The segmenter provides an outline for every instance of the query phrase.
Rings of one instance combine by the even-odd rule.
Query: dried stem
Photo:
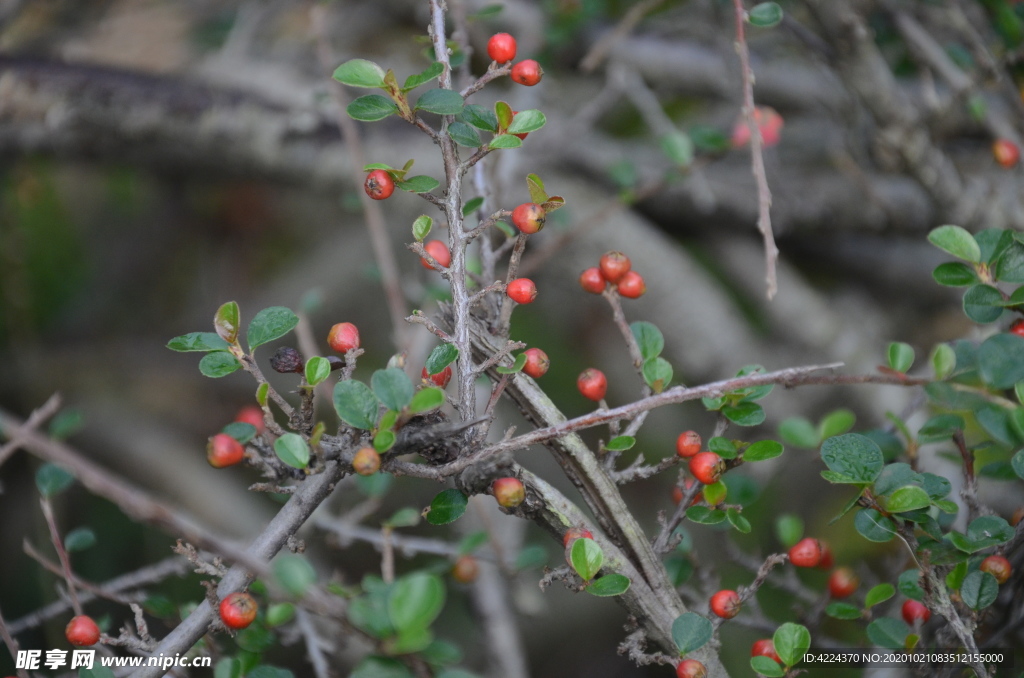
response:
[[[83,615],[83,609],[79,600],[68,555],[54,517],[52,506],[49,498],[44,496],[40,500],[41,508],[47,524],[52,543],[56,551],[61,565],[62,573],[67,585],[69,597],[76,616]]]
[[[735,12],[736,38],[736,49],[740,59],[743,88],[743,112],[750,134],[752,170],[757,185],[759,210],[758,227],[764,240],[766,273],[766,296],[770,300],[776,295],[777,288],[776,264],[779,252],[775,242],[771,224],[770,211],[772,199],[766,176],[763,154],[763,140],[755,118],[755,108],[753,90],[753,79],[745,33],[746,12],[742,0],[733,0]]]

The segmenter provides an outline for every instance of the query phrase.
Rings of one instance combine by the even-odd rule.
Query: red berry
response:
[[[513,135],[517,137],[523,141],[528,136],[529,132],[525,132],[523,133],[518,133]],[[516,115],[519,111],[513,111],[512,120],[514,120]]]
[[[94,645],[100,640],[100,629],[91,617],[84,615],[80,615],[72,618],[65,628],[65,635],[67,640],[73,645],[82,647]]]
[[[345,322],[333,325],[328,336],[328,345],[335,351],[341,353],[345,353],[360,346],[360,340],[358,328],[354,324]]]
[[[364,189],[367,195],[375,200],[385,200],[393,194],[395,187],[395,183],[392,177],[387,171],[380,169],[375,169],[368,174],[364,184]]]
[[[683,500],[684,494],[683,488],[678,485],[673,486],[673,501],[677,506]],[[695,481],[691,478],[686,478],[684,483],[686,490],[690,490],[694,484]],[[701,499],[701,493],[697,493],[693,498],[690,504],[692,506],[697,504]]]
[[[563,537],[563,546],[567,548],[569,547],[571,543],[580,538],[593,539],[593,535],[592,532],[582,527],[570,527],[565,533]]]
[[[533,86],[537,84],[541,81],[543,75],[543,71],[539,63],[534,60],[524,60],[514,65],[511,71],[510,76],[513,81],[519,84],[527,86]]]
[[[999,584],[1003,584],[1010,578],[1012,571],[1012,567],[1010,561],[1006,558],[1000,555],[992,555],[985,558],[982,562],[979,569],[990,574],[996,579]]]
[[[381,459],[376,450],[370,447],[365,447],[358,450],[353,456],[352,465],[355,472],[362,476],[369,476],[374,474],[379,470],[381,463]]]
[[[698,481],[706,485],[716,483],[725,470],[725,462],[718,454],[711,452],[701,452],[690,458],[689,467],[692,474]]]
[[[525,203],[516,207],[512,213],[512,221],[514,226],[523,233],[528,234],[533,234],[539,232],[544,226],[546,218],[545,212],[539,204],[533,203]]]
[[[677,437],[676,445],[678,457],[689,458],[694,456],[700,452],[702,444],[701,436],[693,430],[689,430],[682,433]]]
[[[425,367],[422,370],[422,379],[431,381],[436,387],[445,388],[450,381],[453,373],[451,366],[447,366],[440,372],[433,375],[429,375]]]
[[[521,481],[516,478],[510,477],[496,479],[492,484],[491,491],[500,506],[507,508],[513,508],[522,504],[525,499],[525,489]]]
[[[581,394],[585,397],[596,402],[603,399],[607,391],[607,380],[605,376],[601,371],[594,368],[588,368],[579,375],[577,381],[577,385]]]
[[[254,405],[246,406],[239,410],[234,420],[235,422],[248,423],[255,427],[257,434],[262,434],[265,430],[264,411],[259,407]]]
[[[226,433],[219,433],[209,439],[207,447],[207,457],[209,464],[215,468],[222,468],[240,463],[244,458],[244,448],[236,439]]]
[[[901,613],[904,620],[908,625],[913,626],[927,622],[931,614],[927,607],[920,602],[915,600],[908,600],[902,605]]]
[[[534,301],[537,295],[537,289],[533,281],[527,278],[519,278],[509,282],[506,287],[506,294],[512,299],[520,304],[528,304]]]
[[[751,650],[751,657],[763,656],[768,657],[780,664],[782,664],[781,658],[776,651],[772,639],[759,639],[753,643]]]
[[[859,584],[859,579],[852,569],[845,567],[841,567],[833,571],[830,576],[828,581],[828,585],[831,597],[836,599],[845,598],[853,594],[856,590]]]
[[[834,556],[827,542],[818,539],[819,546],[821,550],[821,557],[817,567],[823,570],[830,570],[834,565]]]
[[[596,267],[585,269],[580,275],[579,282],[582,288],[587,292],[594,294],[601,294],[605,289],[606,285],[606,281],[601,273],[600,269]]]
[[[784,120],[772,107],[760,106],[754,109],[754,121],[761,134],[763,147],[768,148],[778,144],[781,138],[781,131],[784,125]],[[731,142],[734,148],[740,147],[750,142],[750,130],[745,117],[741,114],[734,125]]]
[[[219,611],[221,619],[228,628],[237,630],[246,628],[254,621],[257,615],[258,607],[257,603],[253,597],[247,593],[236,592],[230,594],[220,601]]]
[[[488,42],[487,47],[488,56],[493,60],[499,63],[505,63],[514,59],[517,48],[516,39],[508,33],[499,33],[492,36]]]
[[[816,539],[810,538],[804,538],[795,544],[789,551],[789,558],[793,565],[800,567],[814,567],[818,565],[822,557],[822,553],[820,544]]]
[[[450,266],[451,260],[450,252],[446,244],[439,240],[432,240],[427,242],[424,246],[425,251],[443,268]],[[421,263],[423,267],[429,270],[435,270],[426,258],[421,258]]]
[[[997,162],[1003,167],[1009,169],[1016,165],[1020,157],[1020,151],[1017,145],[1008,139],[998,139],[993,144],[992,148],[993,154]]]
[[[707,674],[707,668],[700,662],[693,659],[686,659],[677,664],[676,671],[677,678],[706,678]]]
[[[627,298],[636,299],[643,295],[646,291],[646,287],[645,282],[641,276],[634,271],[629,271],[623,277],[618,284],[618,291],[620,295]]]
[[[523,368],[523,372],[532,378],[537,379],[541,377],[548,371],[550,364],[549,359],[545,352],[538,348],[530,348],[525,351],[526,358],[526,362]]]
[[[1024,337],[1024,320],[1018,320],[1011,325],[1009,332],[1010,332],[1018,336]]]
[[[479,566],[477,560],[473,556],[467,555],[463,555],[457,559],[452,569],[452,577],[457,581],[465,584],[470,583],[476,579],[479,571]]]
[[[730,619],[736,616],[739,612],[741,608],[741,602],[738,593],[732,590],[720,590],[712,596],[710,603],[711,610],[716,615],[725,619]]]
[[[631,269],[631,261],[627,255],[617,251],[606,252],[600,259],[599,264],[600,271],[604,279],[613,284],[619,283],[623,278]]]

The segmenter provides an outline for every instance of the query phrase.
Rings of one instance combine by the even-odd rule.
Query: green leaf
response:
[[[641,355],[644,361],[657,357],[662,353],[665,343],[663,334],[657,326],[652,323],[644,321],[638,321],[630,324],[631,331],[639,347]]]
[[[738,454],[737,442],[720,436],[717,436],[710,439],[707,444],[708,450],[716,453],[724,459],[734,459]]]
[[[275,441],[273,447],[278,458],[287,465],[294,468],[303,469],[308,466],[310,458],[310,451],[308,446],[304,439],[299,435],[295,433],[286,433]]]
[[[1024,283],[1024,246],[1018,241],[1012,239],[1010,243],[1000,255],[995,267],[995,276],[997,280],[1010,283]],[[1009,234],[1009,232],[1004,232],[1004,234]]]
[[[999,588],[998,582],[993,575],[987,572],[977,570],[967,575],[960,588],[960,595],[966,605],[975,610],[981,610],[991,605],[997,599]]]
[[[851,620],[858,619],[862,616],[862,612],[860,608],[852,604],[836,601],[832,601],[827,607],[825,611],[826,615],[836,619],[847,620]]]
[[[865,599],[865,608],[870,608],[888,600],[895,595],[895,589],[890,583],[883,583],[875,586],[867,592]]]
[[[674,619],[672,630],[672,636],[681,656],[687,655],[704,646],[712,639],[713,629],[711,622],[703,616],[693,612],[688,612]]]
[[[627,591],[631,583],[630,579],[623,575],[616,573],[612,573],[599,578],[593,581],[585,590],[592,595],[600,597],[610,597],[620,595]],[[581,541],[590,541],[588,540],[578,540]]]
[[[882,648],[896,650],[904,649],[906,637],[910,632],[909,626],[902,620],[889,617],[882,617],[871,622],[867,628],[867,635],[871,642],[877,646]]]
[[[397,438],[395,433],[390,430],[380,430],[374,437],[372,444],[375,450],[379,453],[383,453],[391,449],[395,443]]]
[[[830,470],[848,478],[855,483],[871,483],[877,478],[884,464],[884,460],[881,450],[874,441],[860,434],[850,433],[826,439],[821,446],[821,457]]]
[[[75,479],[73,475],[64,469],[53,464],[47,463],[42,466],[37,470],[35,478],[37,487],[41,495],[48,498],[52,497],[64,491],[73,483]]]
[[[711,506],[716,506],[724,501],[727,497],[728,489],[726,485],[721,480],[714,483],[706,485],[702,488],[702,492],[705,499]]]
[[[261,653],[274,645],[276,641],[276,637],[271,631],[261,624],[253,624],[253,625],[239,632],[236,637],[236,642],[240,648],[248,652],[257,653]]]
[[[506,130],[510,134],[519,134],[532,132],[537,130],[544,126],[546,122],[546,118],[540,110],[529,110],[520,111],[514,115],[513,120]]]
[[[542,179],[536,173],[529,173],[526,179],[528,191],[531,197],[531,201],[538,204],[542,204],[548,201],[548,196]]]
[[[412,400],[414,393],[413,386],[409,378],[404,371],[398,368],[390,368],[382,370],[378,370],[374,372],[371,378],[372,391],[382,403],[391,410],[399,411],[406,407]]]
[[[465,513],[468,505],[468,498],[460,491],[456,489],[447,489],[435,496],[430,505],[429,511],[426,515],[427,522],[433,525],[444,525],[455,521]]]
[[[755,672],[767,678],[781,678],[785,675],[781,666],[772,658],[765,656],[755,656],[750,659],[751,666]]]
[[[703,506],[691,506],[686,511],[687,520],[700,524],[711,525],[718,524],[726,520],[727,516],[724,511]]]
[[[917,483],[919,479],[918,475],[907,463],[897,462],[886,465],[875,481],[873,488],[874,494],[879,495],[887,495],[903,486]]]
[[[340,65],[334,72],[332,77],[339,82],[350,86],[364,88],[379,88],[384,87],[385,72],[383,68],[371,61],[363,59],[352,59]]]
[[[977,358],[980,375],[987,384],[999,390],[1012,388],[1015,383],[1024,379],[1024,338],[1009,333],[1000,333],[989,338],[980,345],[977,350]]]
[[[200,372],[205,376],[212,378],[218,378],[223,377],[236,371],[242,367],[238,360],[232,354],[225,352],[219,351],[206,354],[200,361],[199,366]]]
[[[936,267],[932,273],[933,279],[940,285],[952,287],[964,287],[973,285],[979,282],[976,272],[971,266],[962,262],[946,262]]]
[[[340,419],[350,426],[361,429],[372,429],[376,420],[379,407],[377,398],[369,387],[356,380],[346,380],[336,383],[333,393],[333,401],[334,407]]]
[[[305,376],[307,383],[311,386],[315,386],[323,381],[330,375],[331,369],[330,363],[326,358],[318,356],[314,356],[307,361],[305,365]]]
[[[800,417],[791,417],[784,420],[779,426],[779,434],[787,444],[800,448],[807,449],[816,449],[820,443],[821,439],[816,429],[807,419]]]
[[[782,514],[776,519],[775,526],[775,532],[776,536],[784,548],[789,549],[794,545],[802,538],[804,531],[804,524],[802,519],[798,516],[794,514]]]
[[[605,449],[611,451],[623,451],[631,449],[635,445],[636,441],[635,437],[622,435],[624,436],[618,436],[612,439],[605,445]]]
[[[409,411],[414,414],[418,414],[436,409],[444,404],[445,400],[445,395],[442,389],[434,387],[430,387],[421,389],[415,393],[409,407]]]
[[[818,429],[819,435],[821,440],[846,433],[852,428],[856,420],[856,415],[850,410],[844,408],[840,408],[829,413],[825,417],[820,423]]]
[[[919,430],[919,436],[931,438],[944,439],[950,438],[957,430],[964,430],[965,424],[963,417],[953,414],[941,414],[933,417],[926,422]]]
[[[956,367],[956,355],[954,349],[947,344],[937,344],[931,355],[931,363],[936,379],[946,379],[951,375]]]
[[[414,678],[413,674],[402,663],[395,659],[376,656],[368,656],[358,664],[348,678]]]
[[[531,545],[521,550],[517,556],[515,562],[515,570],[523,570],[543,567],[547,562],[548,556],[547,551],[544,547],[537,545]]]
[[[235,439],[240,443],[244,445],[253,439],[256,434],[256,427],[251,424],[243,422],[232,422],[224,427],[221,432],[225,433]]]
[[[456,91],[438,88],[429,90],[419,97],[415,105],[415,110],[422,110],[440,115],[456,115],[462,112],[464,104],[462,96]]]
[[[481,530],[470,534],[465,537],[459,542],[458,555],[467,555],[486,544],[490,538],[485,530]]]
[[[777,441],[771,440],[763,440],[751,444],[745,451],[743,455],[744,461],[753,462],[761,461],[771,459],[780,456],[784,450],[783,445]]]
[[[399,112],[397,105],[391,100],[383,96],[374,94],[358,97],[347,105],[346,111],[349,116],[356,120],[370,122],[381,120]]]
[[[783,18],[783,11],[777,2],[765,2],[754,6],[750,11],[748,15],[748,20],[752,25],[763,28],[770,28],[780,23]]]
[[[257,347],[275,340],[289,333],[299,322],[298,316],[288,308],[279,306],[264,309],[259,312],[250,323],[247,332],[247,338],[251,351]]]
[[[403,181],[397,181],[396,186],[402,190],[418,194],[430,192],[440,186],[440,182],[432,177],[424,175],[417,175]]]
[[[497,131],[497,119],[493,111],[480,105],[472,104],[465,105],[461,115],[462,120],[472,126],[492,133]]]
[[[468,216],[478,209],[483,205],[484,201],[483,197],[478,196],[469,200],[463,205],[462,212],[463,216]]]
[[[502,101],[495,102],[494,110],[499,130],[507,130],[513,119],[514,114],[510,105],[506,102]]]
[[[435,620],[443,607],[445,598],[444,584],[437,575],[420,572],[415,572],[398,579],[391,588],[388,599],[388,611],[392,622],[398,631],[426,628]]]
[[[989,285],[983,284],[977,284],[968,289],[963,298],[963,311],[972,320],[980,324],[992,323],[1000,318],[1003,313],[1003,297],[999,290]]]
[[[440,62],[433,62],[427,69],[420,73],[409,76],[406,80],[402,87],[402,91],[409,91],[421,85],[431,81],[441,75],[444,69],[444,65]]]
[[[968,526],[966,537],[975,545],[980,545],[979,549],[997,545],[1008,541],[1014,536],[1014,528],[1010,526],[1006,520],[997,516],[982,516],[972,521]]]
[[[411,507],[406,507],[400,509],[393,514],[384,524],[392,528],[412,527],[418,525],[421,517],[419,510]]]
[[[511,367],[499,366],[495,370],[500,374],[512,374],[520,372],[526,364],[527,359],[526,352],[519,354]]]
[[[676,166],[685,168],[692,164],[694,155],[694,145],[689,136],[684,133],[677,130],[674,130],[662,136],[659,141],[661,150]]]
[[[225,657],[217,662],[214,669],[214,678],[241,678],[241,663],[237,658]],[[79,677],[83,676],[80,672]]]
[[[659,356],[645,361],[642,368],[644,378],[646,382],[656,394],[664,391],[671,382],[673,375],[673,369],[670,363]]]
[[[1014,471],[1019,478],[1024,479],[1024,450],[1020,450],[1011,458],[1011,464]]]
[[[256,398],[257,402],[261,407],[265,407],[267,403],[268,396],[269,390],[269,384],[265,382],[258,386],[256,393]]]
[[[433,375],[438,374],[457,359],[459,352],[457,348],[452,344],[442,343],[433,349],[426,362],[425,366],[428,374]]]
[[[919,601],[923,599],[924,593],[920,585],[920,572],[917,568],[903,571],[898,578],[897,585],[898,590],[906,597]]]
[[[931,500],[925,490],[917,486],[912,485],[897,489],[891,495],[886,502],[886,510],[892,513],[901,513],[926,508],[931,505]]]
[[[811,640],[811,635],[807,628],[798,624],[788,622],[781,625],[775,632],[773,636],[773,642],[777,653],[787,667],[792,666],[802,661],[804,655],[810,646]]]
[[[229,344],[223,339],[215,333],[209,332],[194,332],[176,337],[169,341],[167,345],[169,349],[180,352],[196,352],[223,351],[229,349]]]
[[[973,263],[981,263],[981,252],[978,243],[970,233],[961,227],[953,225],[945,225],[932,230],[927,237],[930,242],[940,249],[958,258]]]
[[[726,418],[740,426],[755,426],[764,422],[766,418],[766,414],[763,408],[755,402],[741,402],[735,405],[726,405],[721,409],[722,413]]]
[[[295,554],[286,554],[279,557],[274,561],[273,570],[276,581],[287,592],[297,597],[303,596],[311,586],[315,584],[317,577],[315,570],[306,558]]]
[[[733,507],[731,507],[726,510],[726,516],[729,523],[738,531],[743,534],[747,534],[751,532],[752,526],[745,516],[743,516],[740,510]]]
[[[892,540],[896,533],[895,527],[891,519],[883,515],[875,509],[863,509],[855,515],[855,527],[862,536],[870,541],[882,543]]]
[[[488,145],[488,148],[493,149],[504,149],[519,148],[522,144],[522,140],[513,135],[507,134],[501,134],[493,138]]]
[[[593,539],[576,539],[572,544],[570,552],[570,558],[574,571],[585,581],[590,581],[599,572],[604,561],[604,554],[599,545]]]
[[[448,128],[448,134],[459,145],[471,148],[478,148],[482,143],[478,132],[473,128],[467,124],[462,122],[453,122]]]
[[[950,589],[957,590],[960,588],[968,573],[968,562],[965,560],[956,565],[946,576],[945,580],[946,584]],[[923,601],[923,591],[921,591],[919,597],[909,596],[919,601]]]
[[[412,232],[415,239],[421,243],[431,231],[433,222],[432,218],[426,215],[421,215],[414,220],[412,227]]]
[[[214,327],[217,335],[227,343],[232,344],[236,342],[240,324],[240,312],[237,302],[231,301],[220,306],[215,315],[214,322]]]
[[[394,482],[394,477],[381,471],[370,476],[355,476],[355,482],[358,490],[368,497],[380,497],[386,494]]]
[[[904,373],[912,366],[915,355],[914,349],[908,344],[901,342],[893,342],[889,344],[887,356],[889,367],[897,372]]]
[[[85,550],[96,544],[97,540],[95,533],[89,527],[81,527],[70,531],[65,536],[63,541],[66,552],[75,552]]]

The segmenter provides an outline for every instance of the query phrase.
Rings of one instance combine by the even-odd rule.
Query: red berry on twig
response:
[[[790,549],[788,553],[790,561],[796,566],[809,568],[817,566],[821,560],[822,554],[820,543],[816,539],[810,538],[804,538],[798,542]]]
[[[619,283],[623,278],[631,269],[631,261],[627,255],[617,251],[606,252],[599,260],[599,269],[604,279],[613,284]]]
[[[429,375],[425,366],[422,370],[422,379],[431,381],[436,387],[445,388],[450,381],[453,373],[451,366],[447,366],[440,372],[433,375]]]
[[[931,614],[930,610],[920,602],[915,600],[907,600],[903,605],[901,609],[901,613],[904,620],[907,624],[913,627],[927,622]]]
[[[229,628],[237,630],[247,628],[257,617],[258,605],[253,597],[247,593],[235,592],[222,599],[219,608],[220,617],[224,624]]]
[[[439,240],[431,240],[424,245],[425,250],[441,267],[446,268],[450,266],[451,262],[451,254],[446,244]],[[421,258],[421,265],[429,270],[435,270],[426,258]]]
[[[859,579],[852,569],[844,566],[833,571],[829,577],[828,584],[831,597],[836,599],[845,598],[853,594],[856,590],[859,584]]]
[[[528,234],[533,234],[539,232],[544,226],[546,220],[546,216],[543,209],[539,204],[533,203],[525,203],[516,207],[512,213],[512,221],[514,226],[523,233]]]
[[[702,444],[701,436],[697,432],[692,430],[682,432],[677,438],[676,447],[678,456],[685,458],[689,458],[694,456],[700,452]]]
[[[506,477],[495,480],[492,484],[491,491],[499,505],[506,508],[513,508],[522,504],[525,499],[525,488],[519,479],[512,477]]]
[[[209,439],[207,447],[207,457],[209,464],[215,468],[222,468],[240,463],[244,458],[244,448],[236,439],[229,435],[224,433],[219,433]]]
[[[358,328],[354,324],[345,322],[333,325],[328,336],[328,343],[332,350],[341,353],[345,353],[360,346],[360,340]]]
[[[530,348],[524,352],[527,357],[526,362],[523,368],[523,372],[532,378],[537,379],[543,376],[548,370],[550,366],[550,361],[545,352],[538,348]]]
[[[646,292],[646,287],[644,279],[639,274],[634,271],[628,271],[622,278],[617,285],[618,293],[624,297],[634,299],[638,298]]]
[[[395,184],[394,180],[388,172],[382,169],[375,169],[368,174],[364,184],[364,189],[367,195],[375,200],[382,200],[386,199],[392,195],[395,189]]]
[[[579,281],[581,287],[587,292],[594,294],[601,294],[605,289],[606,285],[606,281],[601,273],[600,269],[596,267],[592,267],[585,270],[580,274]]]
[[[607,380],[605,376],[601,371],[594,368],[588,368],[579,375],[577,381],[577,385],[581,394],[585,397],[596,402],[603,399],[607,391]]]
[[[541,81],[543,75],[543,71],[538,62],[534,60],[524,60],[514,65],[510,72],[510,76],[513,81],[519,84],[527,86],[533,86],[537,84]]]
[[[494,61],[501,63],[505,63],[515,58],[517,47],[516,39],[508,33],[499,33],[492,36],[488,42],[487,47],[488,56]]]
[[[506,287],[506,294],[512,299],[520,304],[528,304],[535,300],[537,293],[537,289],[533,281],[527,278],[519,278],[509,282]]]
[[[676,671],[677,678],[706,678],[707,674],[707,668],[700,662],[693,659],[686,659],[677,664]]]
[[[369,476],[374,474],[379,470],[381,463],[381,459],[376,450],[370,447],[365,447],[358,450],[353,456],[352,465],[355,472],[362,476]]]
[[[718,454],[711,452],[701,452],[690,458],[689,465],[690,471],[697,480],[706,485],[716,483],[725,470],[725,463]]]
[[[99,628],[93,619],[86,615],[80,615],[72,618],[65,628],[65,635],[67,640],[73,645],[81,647],[94,645],[100,640],[100,632]]]
[[[730,619],[736,616],[739,612],[741,608],[741,603],[740,598],[737,592],[732,590],[720,590],[712,596],[710,603],[711,610],[716,615],[725,619]]]

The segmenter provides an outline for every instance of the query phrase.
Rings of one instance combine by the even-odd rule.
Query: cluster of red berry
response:
[[[621,252],[614,251],[603,254],[597,267],[588,268],[582,272],[579,278],[580,285],[585,291],[595,294],[600,294],[604,292],[608,284],[612,285],[621,296],[633,299],[640,298],[646,291],[645,282],[641,275],[631,269],[631,259]]]

